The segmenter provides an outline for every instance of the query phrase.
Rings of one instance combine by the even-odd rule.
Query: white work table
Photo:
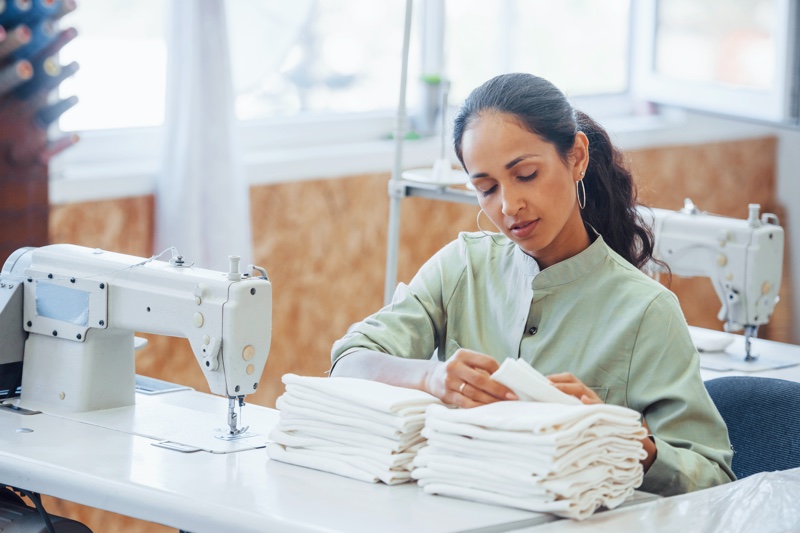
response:
[[[781,365],[787,365],[779,368],[752,371],[748,369],[748,365],[743,363],[745,351],[745,344],[744,337],[740,335],[733,335],[734,340],[724,351],[735,369],[719,370],[708,368],[710,366],[725,366],[720,364],[721,354],[700,354],[702,379],[707,380],[727,376],[746,376],[772,378],[800,382],[800,346],[756,338],[752,340],[752,353],[758,355],[760,359],[755,362],[754,367],[758,367],[759,363],[767,361]],[[709,331],[690,326],[690,331],[705,332]]]
[[[425,494],[414,483],[395,486],[367,483],[269,460],[263,447],[221,455],[202,451],[185,453],[152,445],[155,440],[45,413],[27,416],[4,409],[0,410],[0,483],[5,484],[196,533],[225,531],[338,532],[445,532],[521,530],[556,519],[547,515]],[[228,400],[189,390],[148,397],[137,394],[137,407],[146,405],[150,414],[156,404],[217,414],[220,426],[224,425]],[[243,413],[243,422],[263,436],[278,422],[278,411],[248,404]],[[704,379],[733,375],[751,375],[800,381],[800,366],[754,373],[702,371]],[[756,339],[753,343],[762,354],[783,358],[795,358],[800,364],[800,347]],[[739,339],[728,349],[736,350]]]
[[[424,494],[414,483],[395,486],[372,484],[269,460],[264,448],[219,455],[200,451],[187,454],[153,445],[154,440],[47,414],[23,415],[3,409],[0,413],[0,482],[14,486],[195,533],[229,531],[244,532],[280,531],[285,532],[413,532],[506,531],[555,519],[545,515]],[[224,424],[227,400],[194,391],[182,391],[160,395],[158,401],[202,408],[219,413],[220,426]],[[248,404],[244,411],[245,424],[264,434],[278,421],[278,411]],[[33,431],[20,433],[22,427]]]

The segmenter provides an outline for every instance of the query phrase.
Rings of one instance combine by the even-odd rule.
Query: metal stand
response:
[[[406,0],[406,6],[399,102],[394,133],[395,147],[395,157],[391,175],[388,185],[388,192],[390,200],[387,245],[387,255],[384,300],[384,304],[390,303],[397,283],[397,270],[400,224],[400,203],[404,197],[421,197],[445,201],[477,205],[477,198],[473,192],[435,184],[428,184],[406,181],[401,178],[402,170],[402,151],[407,118],[406,103],[406,95],[408,72],[408,61],[412,15],[412,0]]]

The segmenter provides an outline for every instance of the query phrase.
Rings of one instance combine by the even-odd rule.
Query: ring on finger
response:
[[[458,392],[462,394],[463,394],[464,389],[467,384],[466,382],[462,382],[460,386],[459,387]]]

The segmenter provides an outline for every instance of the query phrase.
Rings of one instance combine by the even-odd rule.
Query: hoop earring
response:
[[[585,186],[582,179],[576,182],[576,194],[578,202],[579,207],[582,211],[585,207],[587,198],[586,195]]]
[[[479,221],[481,213],[485,213],[484,212],[481,207],[478,213],[476,219],[476,224],[479,230],[479,231],[492,240],[494,244],[499,245],[501,245],[494,238],[494,234],[489,233],[483,230],[480,225]]]

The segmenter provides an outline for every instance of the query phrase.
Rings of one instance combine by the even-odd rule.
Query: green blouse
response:
[[[623,259],[606,245],[601,236],[580,254],[540,271],[537,262],[502,234],[490,238],[480,233],[461,233],[459,238],[442,249],[422,267],[407,287],[401,284],[391,304],[353,326],[332,348],[332,362],[353,351],[368,349],[407,358],[446,360],[460,347],[490,355],[500,361],[508,357],[522,358],[545,375],[569,371],[608,402],[641,412],[654,436],[658,456],[646,474],[640,490],[665,495],[679,494],[720,484],[736,479],[730,468],[732,453],[725,425],[704,387],[699,370],[699,359],[675,295]]]

